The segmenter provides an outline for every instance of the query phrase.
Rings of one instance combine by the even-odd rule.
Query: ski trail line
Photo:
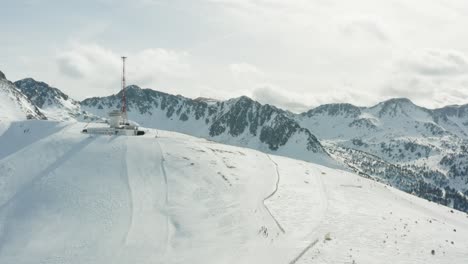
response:
[[[280,178],[279,170],[277,164],[271,158],[268,154],[266,154],[267,156],[270,160],[275,166],[276,172],[276,179],[275,188],[272,193],[262,200],[262,205],[268,213],[282,233],[284,234],[286,233],[284,229],[279,222],[271,212],[267,206],[265,205],[265,201],[275,195],[278,190]],[[216,152],[215,150],[209,147],[202,146],[200,143],[197,143],[198,146],[202,148],[207,149],[211,152],[212,152],[215,158],[222,164],[226,165],[222,159]]]
[[[320,186],[320,195],[322,202],[325,206],[322,210],[322,217],[320,221],[315,228],[313,228],[309,235],[313,235],[317,232],[319,228],[323,223],[326,215],[328,211],[329,204],[328,203],[327,191],[324,183],[322,177],[321,173],[319,173],[318,176],[318,183]],[[316,238],[305,247],[293,260],[288,263],[290,264],[294,264],[298,261],[314,246],[319,242],[319,238],[318,240],[319,235],[317,234],[316,233]]]
[[[133,202],[134,204],[133,197],[133,193],[129,176],[128,172],[127,161],[127,156],[128,150],[127,139],[126,137],[122,137],[123,141],[122,146],[121,167],[120,172],[120,176],[121,178],[124,182],[128,191],[128,198],[130,210],[130,216],[129,223],[125,237],[125,244],[128,244],[129,235],[130,235],[133,228],[134,216],[134,209]]]
[[[168,200],[168,182],[167,175],[165,167],[165,160],[163,150],[159,141],[160,140],[156,140],[157,143],[159,147],[161,155],[161,172],[162,172],[165,184],[165,190],[166,188],[165,196],[165,200],[167,206]]]
[[[317,240],[311,242],[305,249],[303,249],[299,255],[291,261],[290,260],[289,264],[294,264],[301,258],[302,258],[305,253],[314,246],[318,243],[318,239],[315,239]]]
[[[165,251],[167,255],[167,251],[168,253],[170,242],[171,244],[170,237],[170,222],[168,210],[169,197],[168,190],[169,192],[167,174],[165,166],[165,159],[163,150],[158,138],[156,138],[156,141],[158,145],[161,156],[160,163],[161,173],[162,171],[165,187],[165,200],[166,220],[166,244]]]
[[[276,224],[283,234],[286,233],[282,226],[281,226],[279,222],[271,212],[265,203],[266,200],[272,197],[277,193],[279,186],[280,179],[280,175],[278,165],[270,156],[271,155],[267,154],[266,155],[270,161],[274,164],[276,172],[276,179],[275,188],[273,192],[265,198],[263,200],[263,205],[266,209]]]

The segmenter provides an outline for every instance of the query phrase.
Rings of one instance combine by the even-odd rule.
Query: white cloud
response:
[[[153,81],[157,81],[159,76],[181,78],[189,77],[192,73],[192,69],[188,61],[188,53],[157,48],[159,49],[146,49],[130,55],[129,59],[132,61],[133,69],[129,70],[129,74],[133,74],[135,81],[145,83],[149,85]]]
[[[395,63],[394,73],[390,75],[386,84],[380,89],[383,97],[406,97],[411,99],[418,104],[429,107],[440,107],[451,104],[466,104],[468,96],[468,63],[465,55],[459,51],[447,50],[421,50]]]
[[[58,66],[60,71],[65,75],[75,79],[90,78],[103,78],[110,72],[114,71],[119,68],[119,56],[109,50],[94,44],[90,45],[90,44],[83,45],[79,44],[75,44],[73,48],[60,53],[57,57]]]
[[[368,93],[364,93],[351,89],[332,89],[320,92],[313,92],[309,91],[300,93],[271,84],[260,85],[251,91],[252,98],[264,104],[269,104],[298,113],[303,112],[323,104],[336,103],[352,103],[358,105],[372,105],[376,98],[376,96]]]
[[[275,97],[267,94],[280,94],[282,106],[297,109],[304,106],[336,102],[348,102],[360,105],[371,105],[385,98],[405,96],[427,107],[456,103],[468,103],[464,92],[467,87],[468,39],[465,34],[468,17],[468,2],[456,0],[389,0],[385,1],[363,0],[348,1],[332,0],[152,0],[124,1],[99,0],[102,5],[95,6],[92,12],[70,17],[75,5],[62,5],[65,11],[54,15],[55,20],[42,20],[54,6],[50,3],[16,9],[29,14],[28,27],[14,21],[0,21],[10,26],[5,29],[5,46],[10,51],[0,57],[10,78],[34,77],[53,84],[79,99],[89,96],[109,94],[118,90],[120,77],[120,54],[128,55],[128,82],[171,93],[179,93],[188,97],[207,96],[223,99],[244,94],[256,96],[271,103]],[[57,56],[53,63],[60,71],[51,71],[46,58]],[[45,40],[38,42],[24,41],[24,36],[39,38]],[[91,2],[85,1],[80,6],[91,6]],[[71,39],[78,44],[67,46]],[[28,62],[20,60],[21,56],[28,57]],[[14,1],[9,1],[7,5],[19,5]],[[58,30],[41,30],[48,27]],[[56,21],[63,23],[57,28]]]
[[[246,75],[263,75],[263,72],[255,66],[251,64],[245,63],[237,63],[233,64],[230,64],[229,67],[233,75],[237,77],[239,76]]]
[[[468,75],[468,60],[465,55],[460,52],[451,50],[422,50],[406,59],[401,62],[402,68],[408,71],[430,76],[437,76]]]
[[[91,94],[107,94],[111,91],[113,92],[118,91],[121,74],[121,56],[124,55],[128,57],[127,62],[127,80],[128,84],[137,84],[143,86],[156,86],[157,83],[168,78],[186,78],[192,74],[192,69],[188,61],[188,53],[157,48],[155,49],[146,49],[136,52],[118,53],[114,51],[95,44],[75,44],[70,49],[60,52],[57,57],[57,65],[60,72],[64,78],[68,78],[80,84],[80,88],[75,90],[80,92],[79,97],[85,97]]]
[[[370,36],[380,41],[385,42],[389,41],[389,37],[387,32],[385,31],[380,23],[370,18],[357,18],[349,21],[345,21],[341,27],[343,33],[350,36],[362,35],[362,34]]]
[[[468,96],[468,78],[461,79],[439,78],[433,78],[425,76],[404,75],[390,81],[387,85],[382,88],[382,94],[384,98],[399,97],[405,97],[410,99],[417,104],[431,108],[442,107],[446,105],[459,104],[466,104]]]
[[[262,85],[252,91],[252,98],[258,101],[263,104],[268,104],[272,105],[295,112],[303,112],[310,108],[306,105],[301,103],[304,99],[300,99],[300,95],[286,91],[282,90],[276,86],[270,85]]]

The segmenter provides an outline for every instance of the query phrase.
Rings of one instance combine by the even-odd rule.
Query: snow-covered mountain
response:
[[[218,101],[198,99],[191,99],[180,96],[176,96],[149,89],[142,89],[138,86],[132,85],[127,88],[126,95],[130,119],[145,127],[156,128],[184,133],[228,144],[248,147],[267,152],[273,152],[280,155],[332,165],[332,161],[315,136],[308,130],[301,127],[295,119],[293,114],[270,105],[263,105],[245,96],[225,101]],[[99,116],[106,116],[109,111],[120,108],[121,103],[120,94],[106,97],[90,98],[81,102],[82,109]]]
[[[448,106],[441,108],[433,110],[432,113],[435,122],[446,129],[459,136],[464,138],[468,138],[468,105],[456,106]]]
[[[396,98],[378,104],[372,107],[359,107],[349,104],[333,104],[323,105],[301,114],[301,124],[311,128],[320,138],[327,139],[348,139],[354,136],[366,136],[378,134],[390,134],[395,137],[402,136],[409,136],[428,137],[450,135],[455,135],[462,138],[467,138],[468,124],[468,105],[458,106],[449,106],[442,108],[433,110],[424,108],[416,105],[406,98]]]
[[[32,120],[12,123],[8,132],[0,135],[0,263],[90,263],[165,263],[169,264],[190,263],[197,264],[230,263],[425,263],[465,263],[468,256],[468,218],[466,214],[405,193],[386,185],[346,172],[302,161],[263,153],[255,150],[226,145],[173,132],[148,130],[146,135],[139,137],[109,136],[91,136],[80,133],[83,123]]]
[[[460,106],[450,106],[432,110],[417,106],[407,99],[401,98],[392,99],[370,107],[359,107],[349,104],[333,104],[323,105],[299,115],[282,110],[270,105],[263,105],[247,97],[241,97],[225,101],[220,101],[203,98],[191,99],[180,96],[176,96],[132,85],[127,88],[128,105],[130,118],[145,127],[162,129],[179,132],[228,144],[248,147],[262,151],[337,167],[330,157],[364,176],[388,183],[400,189],[438,203],[450,206],[468,212],[468,105]],[[66,95],[58,89],[29,78],[15,82],[20,90],[48,116],[55,120],[92,120],[100,116],[105,118],[109,111],[120,108],[120,94],[98,98],[89,98],[79,103]]]
[[[5,75],[0,71],[0,124],[0,132],[6,121],[22,120],[29,119],[46,119],[45,115],[25,96],[21,93],[13,83],[6,79]]]
[[[50,86],[46,83],[35,80],[31,78],[25,78],[14,83],[20,91],[30,99],[49,119],[56,120],[69,120],[73,119],[82,121],[94,120],[98,118],[82,110],[78,101],[74,100],[60,90]]]
[[[300,115],[298,119],[299,124],[308,129],[319,138],[333,156],[366,175],[380,179],[406,191],[461,210],[468,211],[468,138],[466,132],[468,128],[468,121],[467,106],[453,106],[432,110],[417,106],[407,99],[402,98],[385,101],[372,107],[358,107],[348,104],[335,104],[323,105]]]

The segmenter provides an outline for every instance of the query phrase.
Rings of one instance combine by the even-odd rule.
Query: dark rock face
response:
[[[54,105],[58,103],[58,99],[68,100],[70,98],[58,89],[50,86],[46,83],[37,81],[31,78],[27,78],[15,82],[16,87],[34,103],[38,107],[42,108],[48,105]]]
[[[32,119],[47,120],[47,118],[39,109],[36,105],[32,102],[22,93],[17,88],[12,82],[6,79],[0,77],[0,89],[4,90],[5,93],[11,97],[10,99],[16,102],[16,106],[24,112],[26,119]]]
[[[258,125],[262,123],[259,120],[263,114],[269,114],[261,110],[259,104],[245,97],[241,97],[229,110],[229,112],[223,115],[216,119],[213,123],[210,129],[210,136],[218,136],[226,131],[230,135],[236,137],[243,133],[247,128],[249,124],[249,120],[254,122],[250,126],[250,132],[254,135],[256,135]],[[259,109],[262,113],[255,114]]]
[[[6,78],[5,74],[1,71],[0,72],[0,79],[6,79]]]
[[[37,107],[46,113],[51,120],[75,120],[87,122],[100,119],[102,119],[98,117],[81,110],[79,102],[72,99],[60,90],[43,82],[37,81],[31,78],[27,78],[15,82],[14,84],[19,91],[25,96]]]
[[[127,87],[126,92],[128,111],[136,113],[140,115],[145,115],[152,116],[155,111],[164,111],[166,118],[173,118],[175,114],[182,120],[186,121],[192,118],[198,120],[206,116],[211,116],[215,114],[217,110],[217,106],[209,106],[206,102],[190,100],[181,96],[176,96],[161,92],[149,89],[142,89],[137,86],[133,85]],[[113,95],[106,97],[94,97],[83,100],[80,104],[84,107],[95,109],[119,109],[121,106],[121,91],[117,95]]]

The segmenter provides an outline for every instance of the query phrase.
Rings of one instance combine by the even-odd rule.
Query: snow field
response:
[[[81,134],[83,123],[58,123],[47,121],[27,121],[10,124],[0,138],[0,263],[465,263],[468,258],[468,218],[466,214],[418,198],[347,172],[297,160],[272,155],[245,148],[229,146],[172,132],[151,130],[143,137],[103,136],[92,136]]]

